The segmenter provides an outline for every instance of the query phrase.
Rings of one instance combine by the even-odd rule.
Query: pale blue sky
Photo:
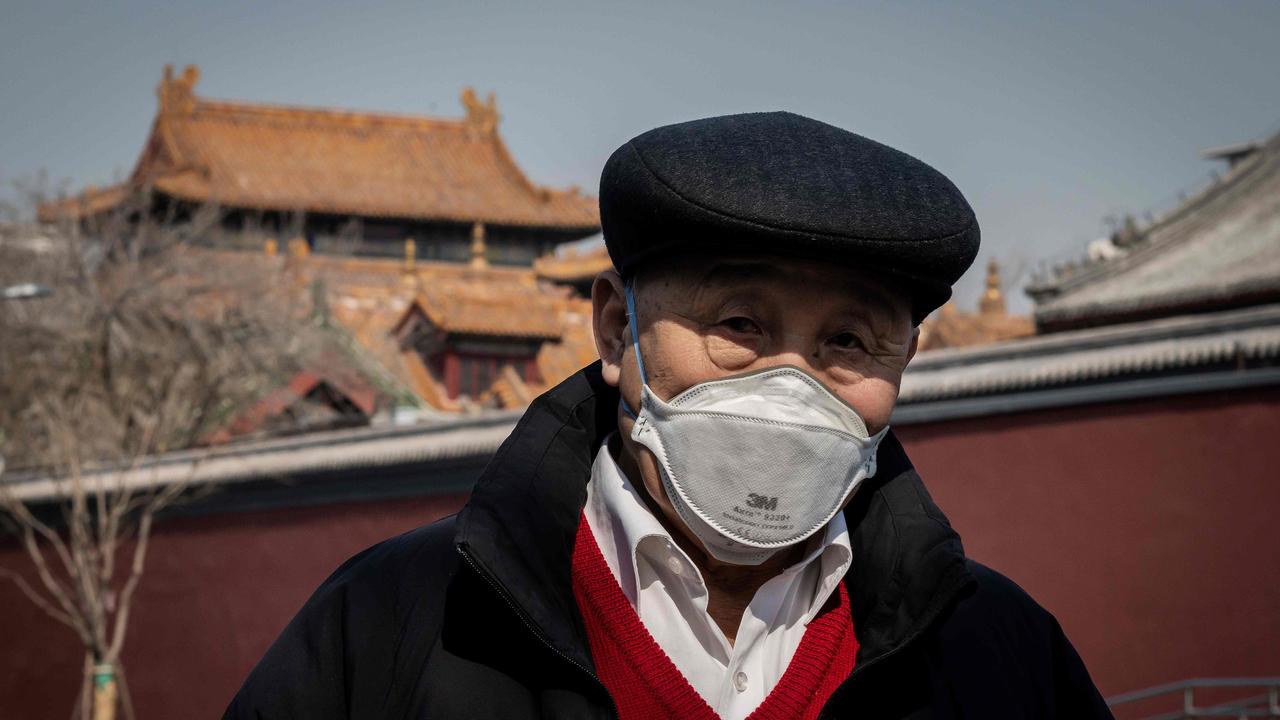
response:
[[[504,135],[522,168],[537,182],[595,189],[601,164],[617,144],[658,124],[729,112],[788,108],[909,151],[950,175],[976,208],[983,230],[983,252],[1016,267],[1082,255],[1086,242],[1105,233],[1104,215],[1169,208],[1179,193],[1203,183],[1215,165],[1197,158],[1202,147],[1259,137],[1280,130],[1280,2],[854,3],[634,2],[630,3],[340,2],[4,2],[0,32],[0,182],[44,170],[73,184],[106,183],[132,168],[155,110],[154,90],[164,63],[198,63],[203,73],[196,92],[207,97],[455,116],[462,114],[457,94],[465,84],[497,93]],[[981,284],[981,262],[960,283],[959,298],[971,305]]]

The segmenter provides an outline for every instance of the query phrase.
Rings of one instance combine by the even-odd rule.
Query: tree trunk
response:
[[[83,666],[80,691],[73,714],[73,720],[92,720],[92,684],[94,663],[92,653],[86,651]]]
[[[118,690],[114,666],[110,664],[99,664],[94,666],[93,685],[93,720],[115,720],[116,715]]]

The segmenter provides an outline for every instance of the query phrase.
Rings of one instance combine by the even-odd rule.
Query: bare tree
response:
[[[0,481],[0,506],[34,566],[38,584],[32,585],[19,573],[0,567],[0,576],[10,579],[42,611],[75,632],[85,649],[82,683],[74,714],[86,720],[113,720],[121,700],[127,718],[134,718],[132,705],[124,688],[124,672],[121,661],[133,599],[142,577],[155,515],[176,500],[188,486],[191,475],[154,489],[136,490],[130,481],[138,466],[86,473],[75,448],[75,439],[66,434],[66,423],[58,423],[53,435],[65,446],[69,465],[44,483],[53,489],[49,496],[33,495]],[[39,502],[51,499],[61,505],[60,525],[37,516]],[[125,567],[117,567],[121,559],[129,561]]]
[[[260,255],[213,251],[205,240],[221,231],[217,208],[160,207],[141,193],[96,220],[27,227],[0,235],[0,288],[18,282],[38,282],[54,290],[50,298],[0,304],[0,458],[7,456],[11,476],[0,478],[0,512],[33,565],[35,582],[11,569],[0,569],[41,610],[75,632],[85,649],[84,675],[76,713],[87,720],[111,720],[119,704],[128,718],[133,715],[121,664],[132,604],[140,584],[156,515],[183,496],[189,476],[154,486],[136,482],[145,459],[154,454],[192,446],[236,409],[288,377],[321,341],[322,326],[309,321],[311,302],[302,283],[291,282],[283,263]]]

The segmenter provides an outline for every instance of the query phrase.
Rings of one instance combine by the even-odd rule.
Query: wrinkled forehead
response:
[[[685,254],[669,262],[653,263],[638,274],[640,291],[654,301],[669,306],[687,305],[699,300],[712,300],[722,296],[758,293],[796,300],[817,298],[834,305],[842,305],[888,315],[890,319],[910,321],[910,293],[898,282],[874,269],[824,261],[763,255],[725,255]]]

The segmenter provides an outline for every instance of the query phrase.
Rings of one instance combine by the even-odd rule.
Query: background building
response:
[[[337,372],[381,376],[392,403],[431,412],[457,412],[480,407],[519,407],[595,357],[582,283],[555,271],[577,256],[562,260],[553,254],[558,245],[599,232],[597,201],[574,188],[557,190],[533,184],[515,164],[498,132],[499,116],[493,94],[482,102],[469,87],[461,94],[466,116],[459,120],[207,100],[194,94],[199,70],[191,65],[176,77],[168,66],[157,90],[159,107],[140,158],[126,181],[41,206],[40,217],[48,223],[68,222],[91,238],[97,227],[124,218],[137,223],[147,219],[179,225],[205,212],[217,215],[214,227],[197,235],[197,241],[233,273],[237,263],[276,266],[283,282],[313,295],[337,333],[354,342],[354,352],[365,359]],[[276,402],[253,408],[253,420],[237,417],[239,432],[212,432],[206,437],[214,441],[257,430],[290,408],[277,400],[289,394],[283,385]],[[313,376],[332,376],[336,370],[311,367]],[[378,385],[376,377],[346,385]],[[373,415],[371,406],[354,417]]]
[[[1055,613],[1082,654],[1101,689],[1108,695],[1198,677],[1280,676],[1280,586],[1270,580],[1280,569],[1280,544],[1275,541],[1275,508],[1280,507],[1280,474],[1280,238],[1280,139],[1278,135],[1238,151],[1227,174],[1143,228],[1130,221],[1093,260],[1075,264],[1031,284],[1038,335],[984,346],[922,353],[907,371],[894,421],[911,456],[971,553],[1012,577]]]
[[[194,94],[200,71],[193,65],[176,77],[168,66],[157,90],[159,108],[139,159],[125,183],[86,192],[40,210],[47,222],[66,216],[89,219],[118,208],[130,196],[145,195],[151,215],[182,218],[208,205],[221,210],[223,234],[209,237],[220,245],[261,249],[265,240],[287,241],[302,236],[312,251],[401,258],[405,239],[415,240],[418,258],[467,263],[477,234],[485,245],[485,257],[491,264],[528,266],[559,243],[588,236],[599,229],[596,201],[575,189],[557,190],[533,184],[515,164],[498,132],[499,115],[493,94],[482,102],[470,87],[461,94],[466,116],[460,120],[208,100]]]

